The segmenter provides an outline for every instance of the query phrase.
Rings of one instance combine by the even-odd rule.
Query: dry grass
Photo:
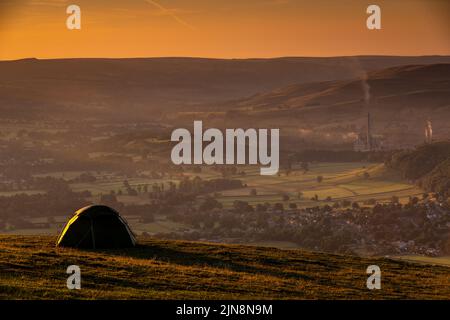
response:
[[[141,239],[138,247],[126,250],[98,251],[87,251],[54,248],[54,237],[24,236],[0,236],[0,299],[7,299],[291,299],[450,299],[450,267],[432,266],[385,259],[366,259],[357,257],[319,253],[296,250],[282,250],[270,248],[191,242]],[[371,291],[366,288],[366,267],[372,264],[380,265],[382,272],[382,290]],[[73,264],[79,265],[82,273],[82,290],[68,290],[66,286],[66,268]]]

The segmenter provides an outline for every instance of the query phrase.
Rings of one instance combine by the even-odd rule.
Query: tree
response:
[[[131,196],[137,196],[138,194],[136,190],[134,189],[131,189],[127,190],[128,195]]]
[[[346,200],[342,200],[342,207],[348,207],[352,204],[351,203],[350,201],[345,199]]]
[[[276,203],[273,208],[275,211],[279,211],[283,212],[284,211],[284,207],[282,203]]]
[[[257,194],[257,193],[256,189],[251,189],[250,194],[250,196],[256,196]]]
[[[200,211],[207,211],[212,210],[216,208],[218,208],[218,209],[222,208],[222,204],[215,199],[211,197],[206,197],[202,204],[199,206]]]
[[[214,228],[215,224],[215,219],[211,216],[206,216],[203,222],[204,222],[204,228],[206,229],[210,229]]]
[[[399,197],[394,195],[394,196],[391,197],[391,202],[394,204],[398,204],[399,202]]]
[[[236,219],[234,215],[224,215],[220,220],[220,226],[226,229],[228,229],[230,230],[239,225],[239,221]]]
[[[261,204],[259,202],[256,206],[256,211],[259,212],[266,212],[268,208],[269,207],[265,204]]]
[[[248,204],[248,202],[243,201],[239,200],[235,200],[233,204],[233,209],[234,207],[235,212],[241,213],[242,212],[250,212],[254,211],[253,207],[252,206]]]
[[[309,171],[309,163],[307,162],[301,162],[300,166],[304,173],[304,174]]]

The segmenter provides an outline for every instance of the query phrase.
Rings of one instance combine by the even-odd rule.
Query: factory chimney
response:
[[[372,149],[372,143],[371,126],[371,121],[370,112],[368,112],[367,117],[367,147],[368,151],[371,151]]]
[[[433,132],[431,120],[429,120],[426,122],[425,129],[425,142],[427,143],[431,143],[433,139]]]

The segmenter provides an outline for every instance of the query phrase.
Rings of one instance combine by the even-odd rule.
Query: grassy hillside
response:
[[[450,141],[441,141],[430,144],[425,144],[418,147],[414,150],[408,150],[394,154],[388,163],[388,166],[398,170],[404,178],[417,181],[421,187],[428,191],[439,192],[446,196],[450,195],[449,191],[450,183]]]
[[[415,299],[450,298],[450,268],[443,266],[429,266],[385,259],[365,259],[357,257],[334,255],[296,250],[282,250],[271,248],[221,245],[202,243],[140,239],[141,246],[133,249],[112,251],[84,251],[54,248],[54,237],[0,236],[0,299],[132,299],[136,298],[149,299],[356,299]],[[380,266],[382,273],[382,290],[371,291],[366,288],[366,267],[373,264]],[[82,290],[66,290],[66,267],[73,264],[79,265],[82,273]]]
[[[450,141],[441,141],[430,144],[424,144],[418,147],[414,150],[408,150],[394,154],[388,163],[389,166],[399,171],[404,178],[412,180],[416,180],[429,173],[439,165],[447,160],[450,156]]]
[[[366,80],[359,78],[344,80],[305,83],[301,83],[258,94],[242,100],[232,102],[229,107],[235,109],[240,114],[235,118],[240,119],[246,116],[273,124],[274,118],[287,124],[290,120],[298,126],[299,118],[304,123],[314,124],[320,126],[345,122],[359,124],[358,119],[365,117],[364,100],[366,94],[370,101],[370,106],[373,117],[374,125],[377,132],[385,134],[396,131],[392,123],[404,123],[406,128],[411,131],[417,130],[417,134],[423,135],[423,127],[425,119],[429,116],[433,122],[436,134],[447,129],[445,120],[449,115],[448,101],[449,95],[450,64],[437,64],[433,65],[421,65],[396,67],[369,72]],[[366,92],[363,87],[367,87]]]
[[[431,172],[426,175],[421,179],[420,184],[424,187],[429,190],[435,191],[448,196],[450,195],[450,157],[435,167]]]

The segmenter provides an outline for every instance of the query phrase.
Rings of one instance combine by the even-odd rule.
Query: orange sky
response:
[[[324,56],[377,54],[400,55],[450,55],[450,0],[389,0],[385,1],[335,0],[226,0],[125,0],[0,0],[0,60],[16,59],[29,57],[46,58],[90,57],[140,57],[173,56],[217,57],[230,58],[293,56]],[[373,2],[382,8],[382,31],[369,31],[366,27],[366,7]],[[82,30],[72,32],[66,28],[66,7],[70,4],[80,5],[82,12]]]

